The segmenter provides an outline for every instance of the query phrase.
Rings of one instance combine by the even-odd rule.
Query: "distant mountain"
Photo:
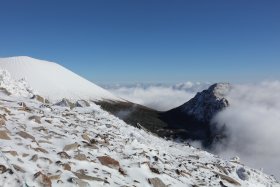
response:
[[[209,87],[208,89],[201,92],[197,93],[195,97],[190,100],[182,105],[166,112],[161,113],[159,118],[169,125],[165,128],[174,133],[175,137],[198,140],[202,140],[206,146],[212,143],[212,142],[219,133],[215,127],[215,125],[211,123],[212,118],[219,112],[225,108],[229,106],[229,102],[225,97],[230,90],[231,86],[227,83],[218,83]]]
[[[226,107],[230,105],[228,101],[225,97],[228,92],[229,92],[230,88],[230,84],[226,83],[218,83],[209,87],[209,89],[203,91],[196,94],[196,96],[192,99],[184,104],[173,110],[179,110],[185,115],[186,115],[190,116],[196,120],[207,123],[211,122],[210,121],[216,113],[220,111]]]
[[[60,100],[61,98],[74,99],[74,100],[81,99],[105,100],[123,101],[106,90],[83,78],[58,64],[51,62],[40,60],[25,56],[20,56],[18,57],[0,58],[0,69],[7,70],[11,75],[14,79],[18,80],[24,78],[32,88],[43,96],[51,100]]]

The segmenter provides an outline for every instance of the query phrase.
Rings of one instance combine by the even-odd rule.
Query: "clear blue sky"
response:
[[[265,79],[280,79],[280,1],[254,0],[151,0],[85,0],[81,1],[61,0],[21,0],[15,1],[9,0],[0,3],[0,57],[24,55],[57,62],[92,81],[100,83],[119,82],[183,82],[188,80],[199,81],[224,81],[239,82],[257,81]]]

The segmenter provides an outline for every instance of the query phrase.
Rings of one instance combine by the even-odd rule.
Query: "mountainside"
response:
[[[0,69],[8,70],[12,77],[17,80],[24,78],[34,90],[39,93],[46,98],[54,101],[63,98],[71,99],[75,100],[80,99],[105,100],[122,100],[109,92],[98,86],[63,67],[58,64],[51,62],[45,61],[23,56],[19,57],[0,58]]]
[[[64,100],[58,104],[40,102],[40,100],[32,99],[27,94],[32,88],[15,80],[6,78],[11,88],[9,93],[3,91],[0,95],[0,186],[14,187],[19,186],[40,186],[44,187],[59,186],[69,187],[74,186],[85,187],[92,186],[96,187],[103,186],[172,187],[217,186],[249,186],[253,187],[260,186],[266,187],[271,186],[276,187],[280,185],[273,177],[243,165],[237,156],[228,162],[214,155],[187,145],[159,138],[143,130],[132,127],[102,109],[94,103],[88,100],[73,106],[68,104],[68,101]],[[7,72],[2,76],[0,71],[0,83],[2,77],[7,77]],[[13,90],[21,90],[20,94],[14,94]]]

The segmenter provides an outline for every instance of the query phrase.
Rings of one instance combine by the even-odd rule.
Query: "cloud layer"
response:
[[[105,86],[108,90],[118,96],[130,101],[161,111],[165,111],[171,109],[180,105],[186,102],[194,96],[197,92],[207,88],[209,84],[186,82],[187,83],[182,83],[174,85],[158,84],[147,84],[125,85],[117,85]]]
[[[275,81],[273,82],[264,82],[254,85],[234,85],[233,88],[228,96],[230,107],[218,114],[214,120],[216,122],[221,125],[226,124],[228,130],[227,133],[229,140],[227,144],[217,146],[216,151],[221,155],[227,158],[235,155],[240,156],[243,162],[255,168],[263,168],[266,173],[277,175],[278,180],[280,177],[280,103],[280,81]]]

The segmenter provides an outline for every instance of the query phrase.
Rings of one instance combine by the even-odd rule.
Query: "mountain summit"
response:
[[[160,114],[161,118],[169,126],[165,129],[172,129],[173,134],[179,138],[188,139],[201,140],[205,142],[205,144],[210,145],[217,133],[215,129],[214,125],[211,125],[211,121],[214,116],[225,108],[229,106],[229,103],[226,97],[231,88],[231,85],[227,83],[216,83],[211,86],[207,89],[200,92],[195,95],[195,97],[190,100],[182,105],[178,107],[168,111]]]
[[[106,90],[79,76],[71,71],[56,63],[40,60],[25,56],[21,56],[17,57],[0,58],[0,68],[9,72],[13,78],[18,80],[24,78],[34,90],[44,97],[54,101],[64,98],[76,100],[81,99],[89,99],[97,101],[100,100],[118,100],[116,101],[122,100],[115,96]]]
[[[208,88],[208,89],[198,93],[197,94],[194,98],[179,107],[182,111],[188,115],[192,116],[196,119],[203,122],[210,122],[210,121],[216,113],[220,111],[226,107],[230,105],[228,101],[225,97],[228,92],[230,91],[230,87],[231,87],[229,83],[216,83]]]

